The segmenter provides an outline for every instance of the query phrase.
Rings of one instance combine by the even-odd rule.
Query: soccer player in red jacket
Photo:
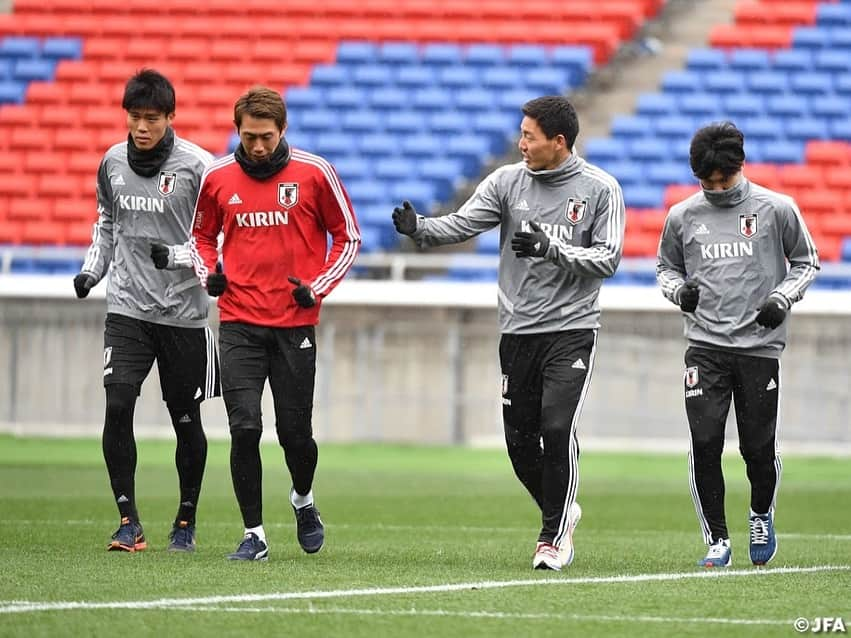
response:
[[[259,446],[262,432],[261,397],[267,377],[273,394],[277,434],[292,481],[290,499],[296,515],[298,541],[306,553],[318,552],[324,543],[324,527],[314,503],[312,487],[317,461],[317,446],[311,430],[316,356],[315,326],[318,322],[322,299],[343,279],[359,251],[360,233],[351,202],[333,167],[321,157],[290,147],[285,140],[286,107],[279,93],[264,87],[254,87],[236,101],[233,118],[241,141],[235,152],[212,163],[202,179],[193,225],[192,254],[196,272],[210,295],[219,297],[220,328],[219,337],[223,392],[231,434],[231,475],[246,531],[236,551],[227,557],[233,560],[266,560],[269,554],[262,519],[262,472]],[[223,233],[222,261],[218,263],[218,236]],[[329,251],[327,236],[333,240]]]

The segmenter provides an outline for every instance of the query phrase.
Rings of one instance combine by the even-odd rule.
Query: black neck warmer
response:
[[[285,167],[289,160],[290,154],[288,145],[283,136],[277,147],[267,160],[257,162],[248,158],[241,144],[237,145],[234,155],[236,160],[239,164],[244,172],[251,177],[258,180],[265,180],[278,172]]]
[[[128,135],[128,143],[127,148],[128,162],[132,170],[137,174],[144,177],[151,177],[157,173],[172,151],[174,144],[174,132],[172,128],[168,127],[162,139],[150,150],[140,150],[133,141],[132,136]]]

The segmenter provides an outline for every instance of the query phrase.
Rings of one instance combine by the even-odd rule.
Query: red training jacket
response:
[[[228,284],[218,303],[221,320],[275,327],[314,325],[318,323],[321,301],[342,279],[353,263],[360,247],[360,232],[349,197],[331,164],[319,156],[292,148],[289,161],[278,173],[262,181],[246,175],[232,154],[211,163],[202,178],[192,229],[191,252],[195,270],[205,288],[209,272],[214,272],[218,256],[218,235],[223,232],[222,261]],[[318,302],[313,308],[300,308],[292,296],[294,285],[287,280],[292,275],[313,289]],[[329,250],[327,234],[333,239]]]

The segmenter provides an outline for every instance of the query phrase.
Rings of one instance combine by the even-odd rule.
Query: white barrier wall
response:
[[[325,441],[372,441],[498,443],[501,439],[495,284],[364,281],[345,280],[325,302],[318,332],[319,356],[314,418],[316,437]],[[0,432],[99,435],[103,419],[102,336],[105,305],[101,286],[87,300],[74,299],[69,277],[0,277]],[[681,384],[684,346],[681,316],[656,288],[605,285],[601,297],[603,318],[594,377],[580,423],[580,440],[606,445],[656,448],[672,441],[678,449],[688,445]],[[831,451],[851,446],[848,393],[851,364],[850,294],[813,291],[793,311],[789,345],[782,364],[782,441]],[[146,382],[135,414],[139,435],[170,436],[171,430],[155,370]],[[204,405],[205,429],[211,437],[227,437],[226,415],[220,399]],[[267,434],[273,431],[274,413],[268,391],[263,401]]]

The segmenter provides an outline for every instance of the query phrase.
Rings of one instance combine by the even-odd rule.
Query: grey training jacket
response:
[[[202,289],[188,258],[188,241],[202,174],[214,157],[197,145],[175,136],[173,150],[156,175],[149,177],[138,176],[128,165],[126,141],[112,146],[105,154],[98,169],[97,188],[98,219],[93,229],[93,241],[88,250],[82,270],[99,281],[108,274],[107,311],[159,324],[181,327],[203,327],[207,325],[209,302],[206,291]],[[151,242],[169,245],[173,263],[175,253],[185,253],[186,260],[178,259],[179,269],[161,271],[155,268],[150,255]]]
[[[498,282],[498,317],[501,332],[515,334],[549,333],[573,329],[596,329],[600,326],[598,295],[602,280],[613,275],[620,261],[623,246],[625,211],[621,188],[613,177],[575,155],[571,155],[554,170],[532,171],[521,162],[499,168],[482,181],[468,201],[456,212],[436,218],[419,217],[413,238],[421,247],[461,242],[500,224],[500,256]],[[511,239],[517,230],[530,231],[529,220],[538,222],[551,241],[547,253],[542,258],[517,258],[511,248]]]
[[[741,186],[724,206],[712,205],[701,191],[671,207],[664,225],[657,256],[657,280],[666,298],[678,305],[680,288],[686,278],[697,280],[700,292],[699,302],[695,313],[685,313],[685,335],[690,345],[740,352],[744,354],[778,358],[785,346],[788,320],[773,330],[755,323],[758,309],[771,295],[787,308],[801,299],[820,267],[817,250],[796,204],[792,198],[743,179]]]

